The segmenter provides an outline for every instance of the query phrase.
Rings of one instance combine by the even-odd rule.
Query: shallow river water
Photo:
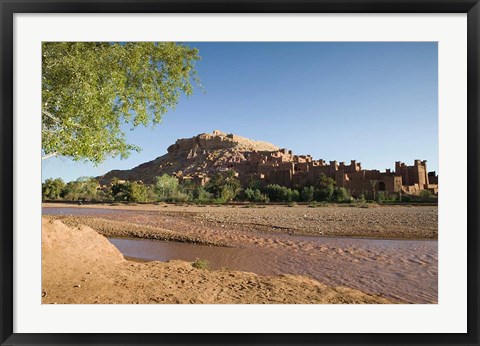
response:
[[[166,261],[176,259],[191,261],[198,259],[207,259],[213,269],[227,268],[235,270],[248,271],[263,275],[285,274],[306,275],[328,285],[342,285],[359,289],[372,294],[379,294],[408,303],[436,303],[438,291],[438,261],[437,240],[393,240],[313,236],[299,236],[284,234],[276,234],[274,240],[287,240],[294,245],[288,248],[280,247],[265,247],[248,244],[234,248],[209,246],[193,244],[140,239],[116,238],[108,239],[126,256],[147,260]],[[57,215],[90,215],[134,213],[136,211],[126,211],[85,208],[43,208],[44,214]]]

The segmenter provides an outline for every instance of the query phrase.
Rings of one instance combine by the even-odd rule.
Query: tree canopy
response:
[[[43,158],[57,155],[70,157],[75,160],[85,159],[97,163],[104,161],[108,156],[126,158],[133,149],[137,151],[141,148],[127,142],[122,126],[128,123],[131,129],[140,125],[149,126],[160,122],[163,115],[170,109],[175,107],[182,93],[188,96],[192,94],[194,84],[199,85],[194,63],[199,59],[198,50],[185,45],[171,42],[134,42],[130,43],[86,42],[44,42],[42,48],[42,142]]]

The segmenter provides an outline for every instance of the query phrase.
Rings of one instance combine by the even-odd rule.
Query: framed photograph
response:
[[[1,1],[1,196],[1,345],[46,344],[242,344],[417,344],[478,345],[478,218],[479,48],[479,1],[282,1],[146,1],[43,1]]]

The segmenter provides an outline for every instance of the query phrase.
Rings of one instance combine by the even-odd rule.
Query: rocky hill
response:
[[[185,177],[189,177],[202,175],[209,176],[216,172],[227,170],[237,163],[246,162],[253,153],[259,153],[276,152],[280,149],[272,144],[264,142],[251,140],[247,138],[215,130],[212,134],[203,133],[191,138],[179,139],[167,149],[167,154],[159,157],[149,162],[144,163],[130,170],[114,170],[109,172],[103,176],[98,177],[102,185],[108,184],[114,177],[123,180],[140,180],[147,184],[155,182],[155,177],[163,174],[176,175]]]
[[[376,184],[375,191],[382,191],[386,194],[394,194],[419,195],[425,189],[436,195],[438,191],[438,177],[435,172],[428,172],[425,160],[415,160],[413,166],[408,166],[398,160],[395,164],[395,171],[388,169],[384,172],[362,169],[360,161],[352,160],[349,165],[344,162],[331,161],[327,162],[322,159],[315,160],[309,155],[294,155],[291,150],[280,149],[272,144],[253,140],[231,134],[215,131],[211,134],[200,134],[192,138],[178,140],[168,148],[168,153],[152,161],[140,165],[130,170],[114,170],[99,178],[101,185],[108,185],[114,177],[122,180],[141,181],[147,184],[155,183],[156,177],[165,174],[177,176],[180,182],[188,180],[197,185],[205,185],[215,173],[229,170],[234,171],[243,187],[253,184],[263,186],[270,184],[299,188],[315,185],[322,175],[335,180],[336,185],[350,191],[351,196],[358,197],[366,193],[371,193],[370,198],[375,198],[372,189],[372,181]]]

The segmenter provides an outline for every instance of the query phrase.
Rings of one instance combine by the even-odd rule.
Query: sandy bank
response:
[[[309,278],[289,275],[277,276],[261,276],[251,273],[231,271],[211,271],[193,268],[189,262],[175,261],[166,263],[156,262],[137,262],[125,260],[121,253],[102,236],[87,226],[70,227],[58,220],[45,217],[42,220],[42,303],[113,303],[136,304],[159,303],[251,303],[255,304],[266,303],[326,303],[330,304],[343,303],[391,303],[386,298],[369,295],[353,289],[341,287],[329,287]]]
[[[210,228],[219,226],[242,232],[247,231],[252,231],[295,234],[302,235],[318,235],[342,237],[362,237],[392,239],[438,239],[438,206],[380,206],[374,205],[369,208],[360,208],[347,205],[341,205],[312,208],[305,205],[290,207],[283,205],[272,205],[260,207],[230,206],[178,206],[170,204],[150,205],[128,205],[110,206],[105,204],[76,206],[71,204],[45,203],[43,207],[92,209],[99,208],[106,210],[122,212],[122,220],[134,223],[170,229],[168,220],[174,218],[190,225],[202,225]],[[119,220],[118,216],[112,214],[100,216],[112,220]],[[126,211],[135,211],[134,215]]]

